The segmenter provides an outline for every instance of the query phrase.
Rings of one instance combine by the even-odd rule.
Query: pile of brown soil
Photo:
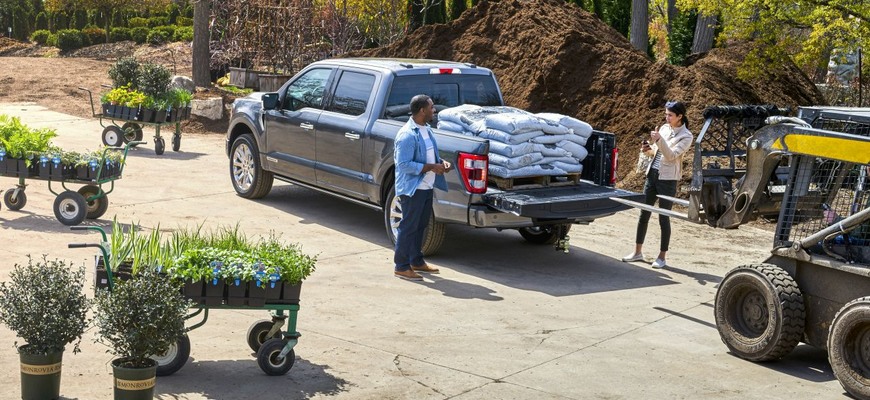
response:
[[[483,2],[450,24],[424,26],[391,46],[354,53],[359,56],[426,58],[468,62],[492,69],[496,75],[508,105],[536,112],[556,112],[577,117],[588,122],[598,129],[616,133],[623,161],[618,175],[625,178],[623,185],[638,190],[641,179],[632,170],[643,135],[665,122],[663,104],[670,99],[684,101],[689,108],[690,129],[697,135],[703,122],[701,113],[706,106],[728,104],[774,104],[782,106],[821,104],[823,99],[815,87],[800,70],[793,66],[766,74],[763,78],[749,83],[737,78],[737,69],[749,46],[733,46],[715,49],[686,67],[651,61],[642,53],[633,49],[627,39],[593,15],[575,6],[557,0]],[[690,165],[690,156],[684,161]]]

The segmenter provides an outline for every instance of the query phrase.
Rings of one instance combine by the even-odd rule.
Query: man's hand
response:
[[[445,169],[444,170],[445,173],[450,171],[452,168],[452,164],[445,160],[442,160],[442,165],[443,165]]]
[[[425,164],[421,172],[422,173],[433,172],[436,174],[441,175],[446,172],[446,168],[445,168],[444,164]]]

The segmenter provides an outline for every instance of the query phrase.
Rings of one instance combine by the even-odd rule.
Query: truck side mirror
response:
[[[278,108],[279,100],[279,93],[265,93],[262,97],[263,106],[264,110],[273,110]]]

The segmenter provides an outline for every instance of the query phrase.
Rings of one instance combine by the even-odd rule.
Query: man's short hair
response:
[[[429,100],[430,102],[430,97],[424,94],[420,94],[413,97],[410,102],[410,106],[411,114],[415,115],[422,109],[428,106]]]

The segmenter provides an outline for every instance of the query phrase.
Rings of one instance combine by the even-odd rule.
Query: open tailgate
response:
[[[622,198],[643,203],[644,198],[643,194],[610,187],[596,185],[590,182],[582,181],[577,185],[534,188],[491,192],[483,195],[484,203],[500,211],[531,218],[554,219],[566,219],[589,220],[607,216],[633,207],[610,200],[611,197]]]

